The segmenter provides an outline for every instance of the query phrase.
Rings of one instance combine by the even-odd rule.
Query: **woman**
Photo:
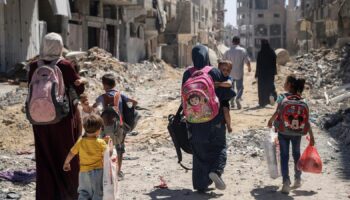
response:
[[[259,53],[258,52],[256,74],[255,76],[258,80],[258,88],[259,106],[261,107],[265,107],[268,103],[273,104],[276,99],[277,95],[275,89],[274,81],[275,79],[275,75],[277,74],[276,65],[276,55],[274,51],[270,46],[268,41],[264,39],[262,40],[261,41],[261,49]]]
[[[192,176],[194,189],[200,192],[205,192],[210,184],[214,181],[217,188],[223,190],[226,186],[224,182],[222,181],[221,176],[224,170],[226,163],[226,139],[225,132],[226,134],[224,116],[221,108],[219,113],[211,122],[196,124],[188,124],[188,130],[191,137],[191,141],[193,152],[193,171]],[[196,69],[199,70],[206,66],[210,66],[208,52],[206,47],[202,45],[198,45],[192,49],[192,55],[193,63]],[[209,73],[214,82],[220,82],[221,74],[217,68],[213,68]],[[191,74],[187,69],[183,76],[183,84],[190,78]],[[222,99],[219,95],[219,100],[223,100]]]
[[[70,150],[80,136],[80,131],[81,119],[76,107],[70,104],[70,113],[57,124],[45,125],[33,125],[34,138],[35,142],[35,149],[37,176],[36,185],[36,200],[46,200],[50,199],[55,200],[70,200],[77,199],[78,178],[79,168],[78,160],[74,159],[71,164],[72,166],[72,171],[68,172],[63,172],[62,167],[66,156]],[[79,76],[74,69],[73,65],[69,61],[65,60],[61,57],[63,48],[63,44],[61,36],[55,33],[48,33],[43,40],[43,46],[40,59],[47,63],[61,59],[57,64],[62,72],[65,85],[66,86],[70,85],[75,87],[76,93],[81,94],[84,90],[84,86],[74,86],[75,81],[79,79]],[[30,82],[34,72],[38,67],[37,61],[30,64],[29,81]]]

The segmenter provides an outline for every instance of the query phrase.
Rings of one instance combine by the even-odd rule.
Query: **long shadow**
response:
[[[257,200],[293,200],[294,198],[290,196],[283,194],[277,191],[279,187],[275,186],[266,186],[262,188],[258,188],[254,189],[250,192],[253,197]]]
[[[201,193],[195,192],[189,189],[174,189],[176,190],[168,189],[155,189],[155,190],[147,194],[146,195],[150,196],[152,200],[181,200],[204,200],[217,199],[223,196],[223,194],[218,194],[214,192]]]
[[[301,196],[306,196],[304,197],[310,196],[312,196],[318,193],[314,191],[297,190],[293,190],[292,192],[294,197]]]

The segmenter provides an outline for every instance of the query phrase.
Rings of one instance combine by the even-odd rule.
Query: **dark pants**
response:
[[[281,169],[284,184],[287,180],[288,181],[290,182],[289,171],[289,147],[291,142],[292,144],[292,153],[294,160],[294,164],[295,178],[298,179],[301,177],[301,171],[297,169],[297,163],[300,157],[300,150],[301,136],[289,136],[281,134],[278,134],[279,143],[280,147]]]
[[[193,124],[189,125],[189,131],[191,135],[191,142],[193,150],[193,170],[192,174],[193,184],[194,189],[199,190],[206,190],[212,182],[209,177],[209,172],[214,172],[220,175],[223,173],[226,163],[227,156],[226,153],[226,130],[225,125],[223,122],[223,116],[219,116],[211,122],[199,124]],[[222,112],[218,115],[223,115]]]

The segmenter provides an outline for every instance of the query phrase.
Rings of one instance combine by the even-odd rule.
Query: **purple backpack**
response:
[[[67,95],[62,73],[57,64],[61,60],[55,60],[49,64],[45,64],[43,60],[38,60],[38,68],[34,72],[30,83],[29,84],[29,91],[26,102],[26,113],[27,117],[31,124],[38,125],[42,125],[55,124],[59,122],[64,117],[69,113],[69,101]]]

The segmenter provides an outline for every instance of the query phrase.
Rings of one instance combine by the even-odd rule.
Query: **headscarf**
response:
[[[260,53],[263,55],[268,55],[276,57],[274,56],[276,56],[274,51],[271,47],[268,41],[269,40],[263,39],[261,41],[261,48]]]
[[[48,61],[53,61],[59,59],[62,55],[63,47],[63,43],[62,38],[59,34],[55,33],[48,33],[44,38],[43,40],[42,49],[40,56],[40,59]]]
[[[192,50],[192,58],[193,64],[195,68],[200,69],[204,68],[206,66],[210,66],[210,61],[209,57],[208,48],[202,45],[196,45]]]

